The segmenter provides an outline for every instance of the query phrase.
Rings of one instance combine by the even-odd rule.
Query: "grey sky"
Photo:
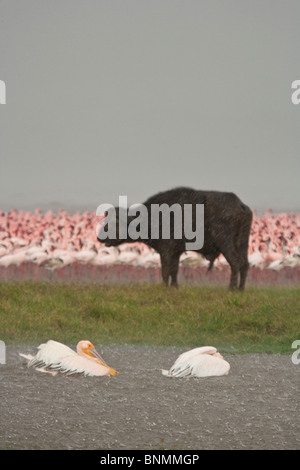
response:
[[[244,202],[257,209],[300,210],[300,107],[291,103],[291,83],[300,77],[299,45],[300,41],[300,0],[207,1],[197,0],[22,0],[0,0],[0,79],[5,80],[7,91],[7,105],[0,105],[0,210],[61,207],[72,210],[95,209],[101,202],[118,203],[118,195],[128,195],[128,203],[141,202],[156,192],[179,185],[236,192]]]

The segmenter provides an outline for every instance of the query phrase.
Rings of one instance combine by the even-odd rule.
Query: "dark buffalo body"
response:
[[[158,239],[151,239],[151,205],[156,204],[161,205],[166,203],[169,207],[178,203],[183,209],[185,204],[191,204],[193,208],[193,215],[192,219],[193,231],[196,227],[195,210],[196,204],[204,204],[204,243],[201,249],[193,250],[202,254],[210,263],[210,270],[215,259],[222,253],[230,265],[231,270],[230,289],[244,289],[249,265],[247,256],[249,236],[252,220],[252,211],[235,194],[227,192],[194,190],[190,188],[182,187],[155,194],[143,204],[148,210],[148,221],[149,229],[147,238],[130,239],[130,237],[118,239],[118,228],[116,238],[108,239],[98,235],[98,240],[103,242],[108,246],[115,246],[124,243],[140,241],[155,249],[161,256],[162,275],[163,281],[168,285],[171,278],[171,285],[177,285],[177,277],[180,255],[186,251],[186,242],[192,242],[184,237],[184,230],[182,229],[183,237],[180,239],[174,238],[174,219],[172,225],[172,211],[171,216],[170,235],[169,239],[162,239],[160,230]],[[120,217],[121,209],[115,208],[117,228]],[[127,220],[128,226],[135,217],[128,216]],[[108,211],[107,221],[111,217]]]

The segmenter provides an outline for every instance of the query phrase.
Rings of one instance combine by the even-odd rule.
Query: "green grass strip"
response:
[[[292,341],[300,338],[300,287],[266,288],[248,287],[245,292],[228,292],[226,288],[201,286],[197,287],[182,286],[178,289],[167,288],[162,285],[124,285],[70,284],[29,282],[13,283],[0,283],[0,338],[8,344],[19,343],[38,344],[49,339],[53,339],[69,344],[75,344],[81,339],[88,339],[96,344],[146,344],[150,345],[194,347],[204,345],[213,345],[223,351],[235,353],[264,352],[290,354]]]

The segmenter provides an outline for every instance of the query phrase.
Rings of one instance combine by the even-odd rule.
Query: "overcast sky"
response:
[[[0,0],[0,79],[6,82],[6,105],[0,105],[0,210],[46,208],[74,210],[95,210],[100,203],[117,203],[119,195],[127,195],[129,204],[143,201],[154,193],[180,185],[203,189],[234,191],[245,203],[258,210],[300,210],[300,105],[293,105],[291,99],[293,80],[300,80],[300,0],[218,0]]]

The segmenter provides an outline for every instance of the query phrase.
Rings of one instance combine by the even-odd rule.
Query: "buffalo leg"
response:
[[[161,264],[162,278],[163,281],[168,287],[170,274],[169,271],[169,265],[168,267],[167,263],[163,262],[163,260],[161,260]]]
[[[160,254],[161,260],[162,279],[164,283],[168,286],[170,277],[171,277],[171,286],[177,287],[178,285],[177,281],[177,277],[179,265],[179,258],[180,254],[168,253],[163,253],[165,254]]]
[[[239,232],[237,246],[238,251],[240,254],[240,280],[239,289],[244,291],[248,270],[249,268],[248,255],[249,235],[251,227],[252,219],[252,212],[248,210],[246,215],[245,213],[245,218],[244,222],[241,227]]]
[[[231,264],[231,275],[230,279],[229,290],[236,290],[238,287],[238,278],[239,270],[237,265],[233,264]]]
[[[223,254],[230,266],[231,270],[231,274],[229,288],[231,290],[236,290],[238,287],[238,277],[240,269],[240,264],[238,256],[236,254],[234,249],[231,250],[226,252],[224,250]]]
[[[171,282],[171,286],[178,287],[177,278],[179,266],[179,260],[180,254],[174,254],[171,261],[170,268]]]
[[[249,267],[249,265],[247,257],[246,258],[241,264],[240,269],[240,281],[239,288],[240,290],[244,290],[245,286],[245,284]]]

